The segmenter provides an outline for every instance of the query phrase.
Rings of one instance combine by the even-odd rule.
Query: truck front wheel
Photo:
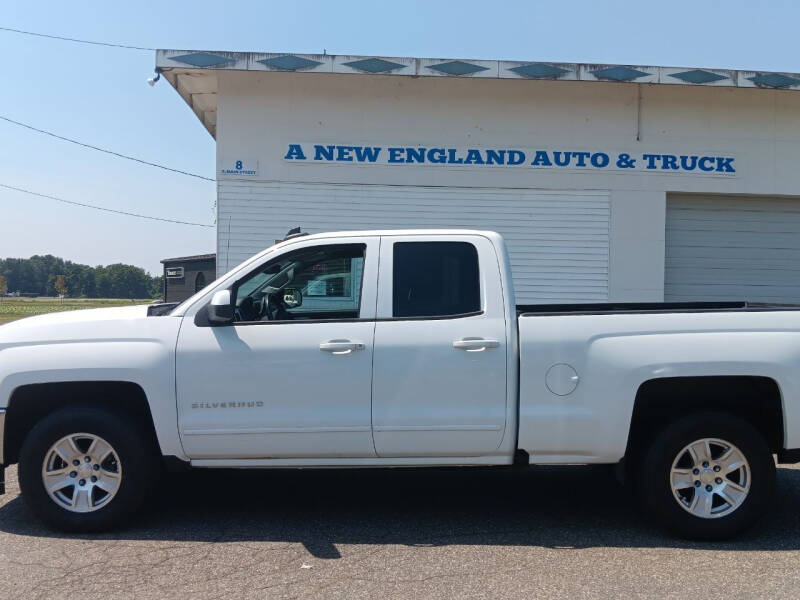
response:
[[[760,432],[746,421],[726,413],[707,412],[688,416],[673,423],[658,433],[639,465],[638,496],[658,522],[682,537],[703,540],[718,540],[732,537],[751,526],[767,509],[774,490],[776,474],[775,464],[768,446]]]
[[[27,435],[20,452],[18,473],[22,496],[32,511],[48,525],[58,530],[78,532],[98,531],[119,526],[141,505],[157,475],[159,464],[156,453],[145,443],[137,428],[114,412],[88,407],[70,407],[58,411],[44,418]]]

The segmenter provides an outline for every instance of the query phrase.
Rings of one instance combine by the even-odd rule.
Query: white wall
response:
[[[665,193],[657,191],[614,190],[611,195],[611,239],[609,257],[609,302],[637,301],[662,301],[664,297],[665,210]]]
[[[800,118],[800,94],[791,91],[661,85],[452,78],[426,78],[219,71],[218,162],[237,156],[255,159],[259,165],[258,177],[236,180],[237,194],[254,197],[268,183],[370,184],[554,190],[597,190],[611,193],[611,215],[608,296],[611,301],[663,300],[665,203],[667,191],[730,194],[791,195],[800,190]],[[736,156],[736,177],[630,172],[588,172],[468,167],[417,167],[299,164],[284,161],[287,144],[294,142],[387,145],[444,145],[454,147],[512,147],[670,153],[710,153]],[[219,200],[218,266],[224,269],[228,244],[226,219],[243,216],[228,199],[227,180],[221,176]],[[232,248],[242,243],[241,232],[230,239]],[[281,229],[304,223],[286,223],[278,218]]]

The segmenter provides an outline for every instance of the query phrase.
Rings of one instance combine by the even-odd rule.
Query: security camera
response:
[[[161,74],[157,69],[155,77],[151,77],[147,79],[147,83],[152,87],[159,81]]]

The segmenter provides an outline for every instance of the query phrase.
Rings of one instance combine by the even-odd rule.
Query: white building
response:
[[[519,302],[738,300],[800,302],[800,88],[800,75],[706,69],[494,61],[159,50],[155,63],[217,141],[218,189],[217,271],[221,273],[282,237],[297,225],[309,232],[350,229],[425,227],[479,228],[499,231],[508,239]]]

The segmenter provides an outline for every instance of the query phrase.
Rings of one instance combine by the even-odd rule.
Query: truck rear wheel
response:
[[[658,522],[682,537],[703,540],[719,540],[733,537],[752,525],[767,509],[774,490],[776,474],[774,459],[763,437],[750,423],[726,413],[707,412],[689,416],[673,423],[658,433],[640,464],[637,481],[638,494],[645,506]]]
[[[33,512],[52,528],[64,531],[81,532],[98,531],[120,526],[140,507],[158,473],[159,461],[154,449],[148,448],[137,428],[113,412],[87,407],[72,407],[57,411],[40,421],[28,434],[20,451],[19,464],[19,482],[23,498]]]

